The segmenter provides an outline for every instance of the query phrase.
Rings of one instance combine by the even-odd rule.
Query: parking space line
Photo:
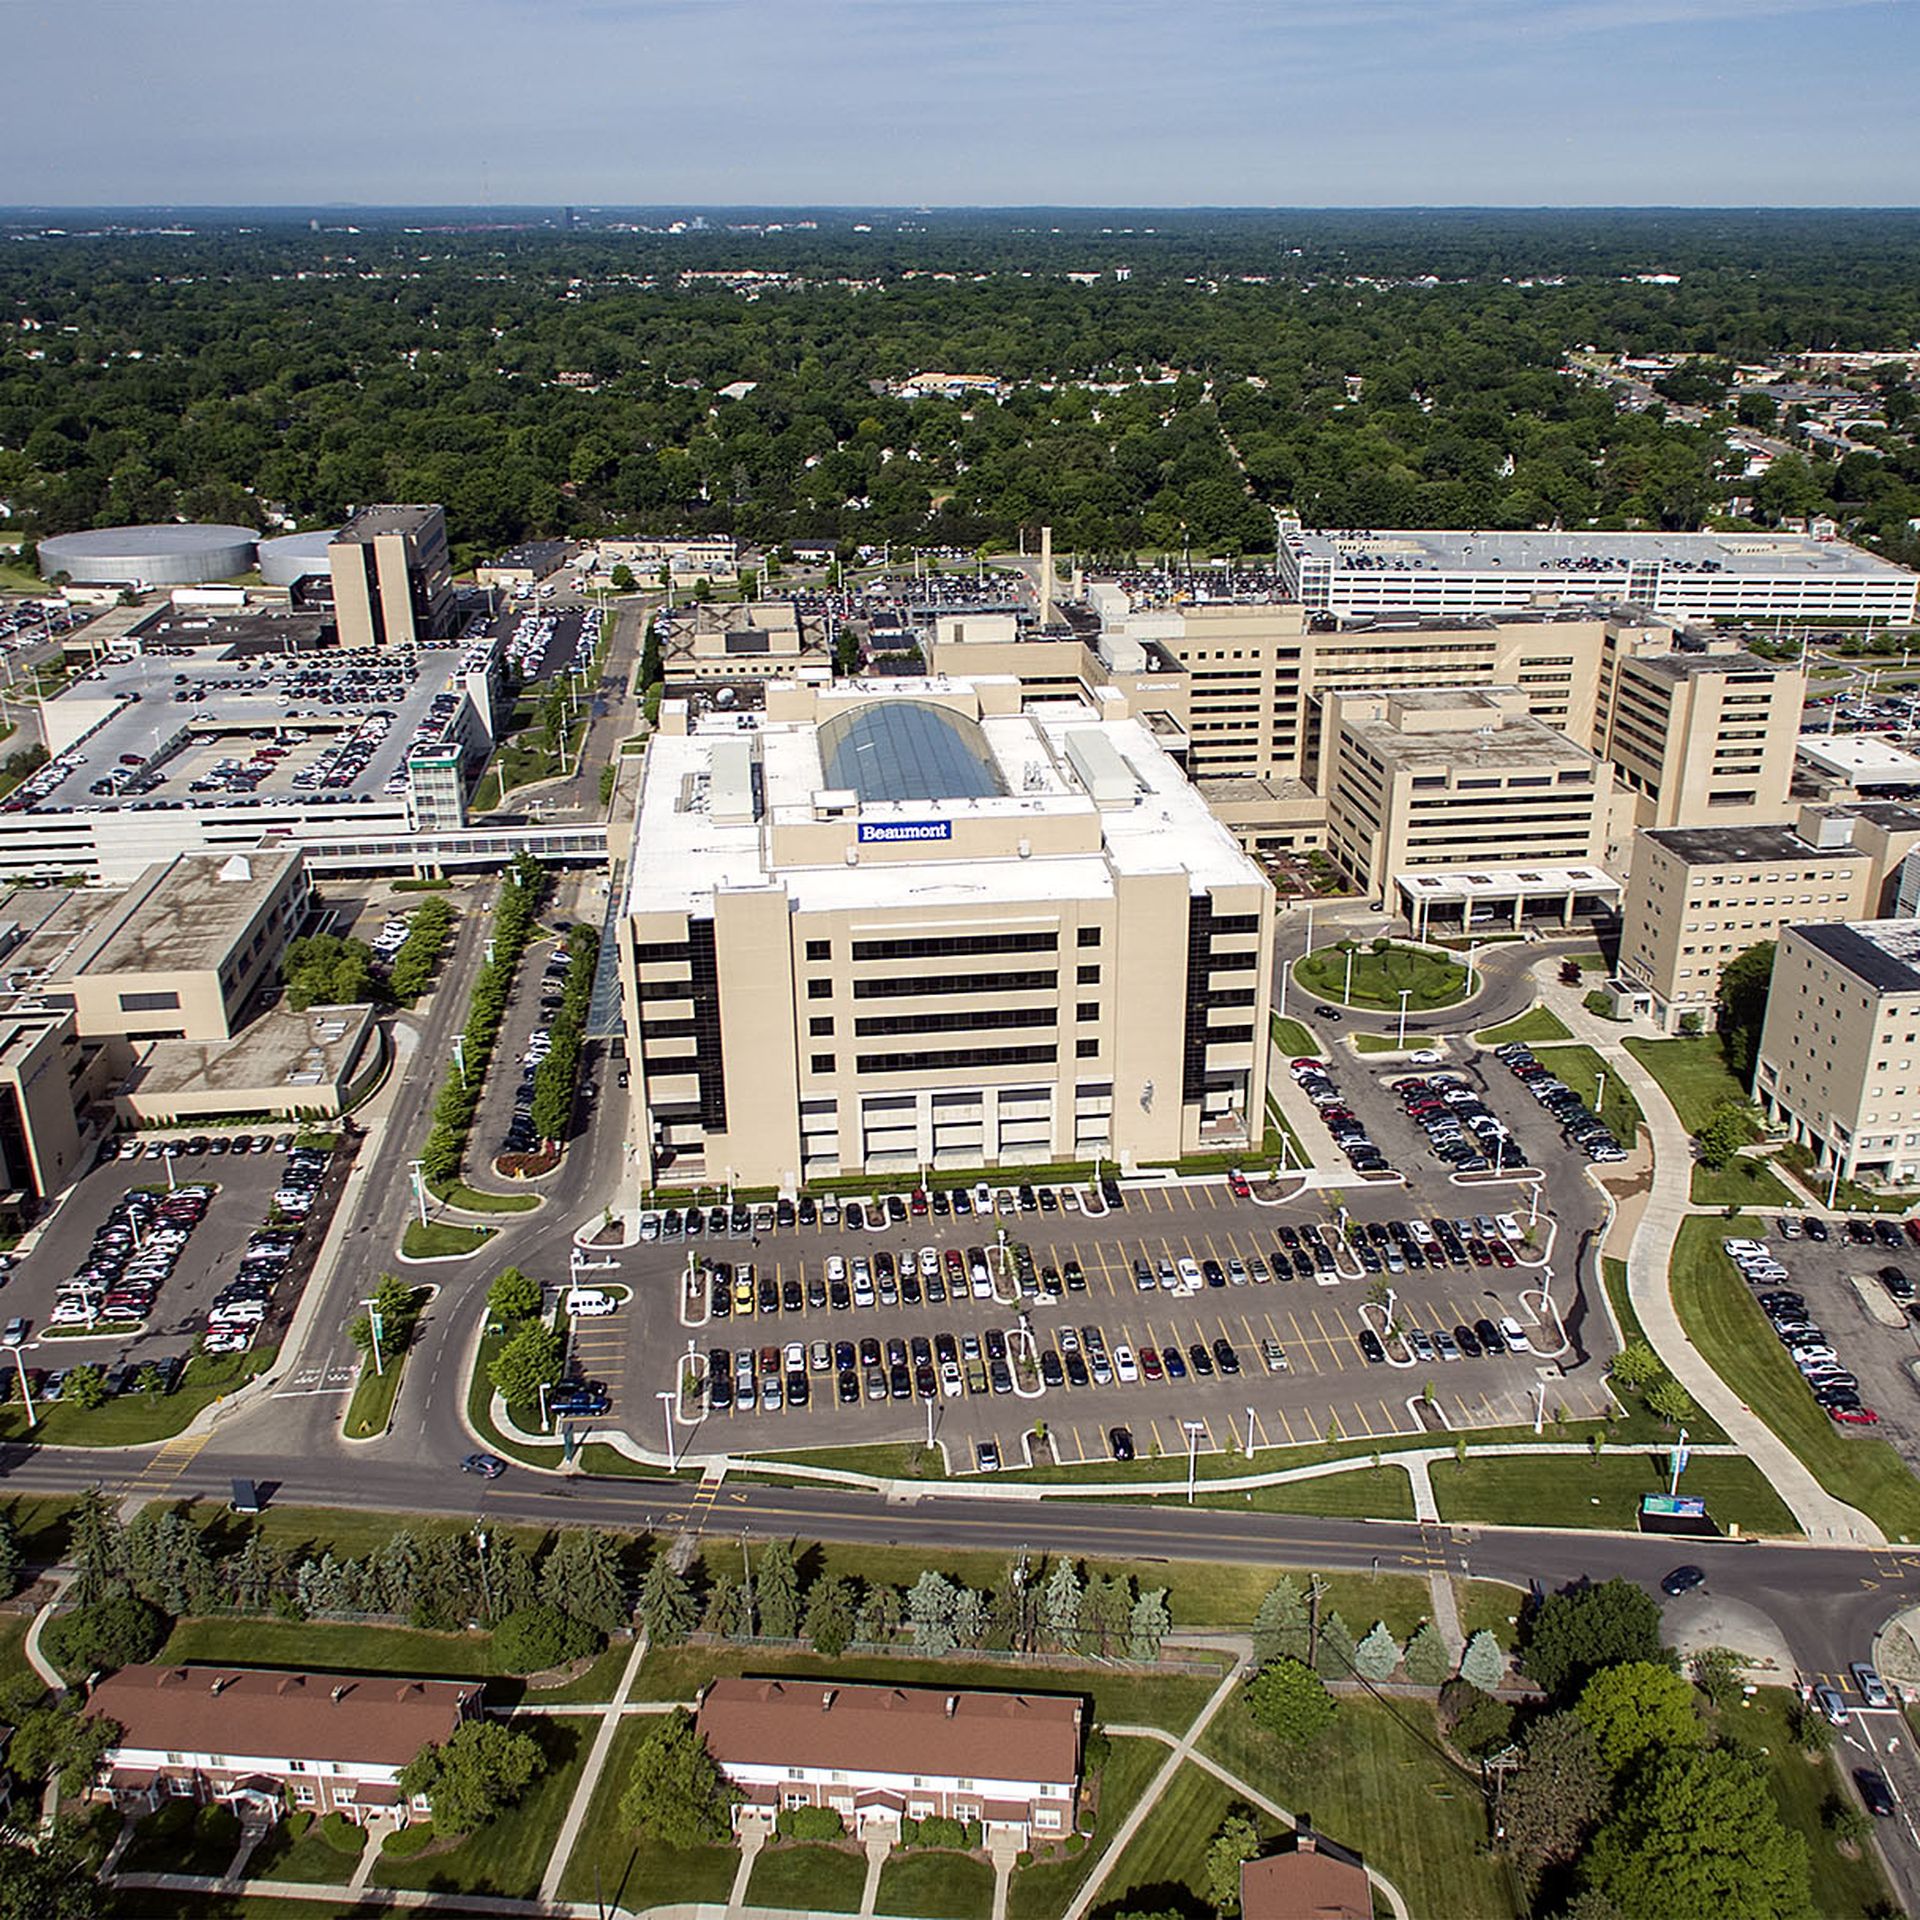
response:
[[[1397,1416],[1383,1398],[1379,1403],[1387,1422],[1387,1431],[1390,1433],[1399,1431]]]
[[[1148,1422],[1154,1448],[1164,1454],[1165,1449],[1163,1440],[1160,1434],[1156,1417],[1149,1415]]]
[[[1328,1334],[1318,1309],[1309,1309],[1322,1338],[1327,1341],[1329,1351],[1335,1362],[1336,1370],[1346,1371],[1347,1361],[1340,1348],[1344,1343],[1336,1343],[1333,1337]]]
[[[1294,1331],[1294,1347],[1304,1355],[1313,1373],[1317,1375],[1324,1371],[1319,1359],[1314,1350],[1315,1342],[1302,1336],[1296,1319],[1289,1315],[1288,1320]],[[1275,1338],[1280,1340],[1283,1347],[1288,1344],[1273,1316],[1269,1313],[1267,1317]]]
[[[1285,1407],[1276,1408],[1276,1415],[1280,1422],[1286,1439],[1286,1444],[1291,1445],[1295,1443],[1295,1436],[1286,1412]]]

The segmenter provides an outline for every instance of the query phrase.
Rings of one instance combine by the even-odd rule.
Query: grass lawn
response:
[[[0,1510],[12,1525],[26,1562],[30,1565],[53,1565],[65,1555],[69,1544],[74,1502],[71,1496],[45,1496],[13,1495],[0,1504]]]
[[[1429,1044],[1424,1036],[1409,1034],[1404,1047],[1396,1036],[1356,1033],[1349,1037],[1355,1052],[1362,1055],[1386,1054],[1417,1050]]]
[[[1722,1715],[1722,1726],[1746,1747],[1764,1749],[1767,1780],[1786,1825],[1805,1836],[1809,1848],[1814,1911],[1824,1920],[1855,1920],[1897,1910],[1886,1882],[1870,1850],[1849,1859],[1825,1828],[1821,1814],[1829,1797],[1851,1798],[1831,1754],[1810,1765],[1789,1732],[1790,1692],[1770,1687]]]
[[[1674,1306],[1689,1336],[1725,1382],[1791,1447],[1829,1492],[1868,1513],[1895,1542],[1920,1538],[1920,1485],[1889,1443],[1835,1427],[1812,1399],[1742,1278],[1719,1245],[1722,1236],[1764,1233],[1763,1222],[1694,1217],[1683,1222],[1672,1260],[1671,1287]]]
[[[345,1884],[364,1850],[365,1835],[362,1829],[346,1823],[332,1832],[310,1816],[296,1814],[279,1821],[249,1859],[248,1877],[312,1884]]]
[[[362,1358],[359,1376],[345,1416],[343,1432],[347,1439],[363,1439],[384,1433],[389,1423],[403,1376],[406,1357],[404,1352],[384,1360],[382,1369],[376,1371],[369,1358]]]
[[[1168,1751],[1157,1742],[1139,1737],[1116,1737],[1110,1743],[1109,1757],[1100,1775],[1096,1831],[1081,1853],[1015,1870],[1009,1887],[1008,1920],[1054,1920],[1066,1907],[1166,1759]]]
[[[1688,1133],[1697,1133],[1717,1107],[1727,1101],[1748,1105],[1749,1092],[1728,1069],[1718,1036],[1707,1035],[1655,1041],[1632,1035],[1623,1040],[1626,1049],[1658,1080]]]
[[[1666,1492],[1668,1473],[1665,1454],[1636,1453],[1569,1457],[1503,1456],[1434,1462],[1429,1472],[1442,1517],[1451,1522],[1635,1529],[1640,1494]],[[1706,1497],[1711,1517],[1724,1528],[1737,1525],[1743,1534],[1799,1535],[1790,1512],[1753,1463],[1740,1457],[1695,1455],[1683,1475],[1683,1491]]]
[[[442,1853],[434,1852],[403,1859],[381,1858],[371,1877],[379,1885],[478,1893],[528,1899],[536,1893],[591,1744],[587,1727],[569,1722],[524,1718],[514,1721],[515,1729],[533,1734],[546,1758],[546,1765],[519,1803]]]
[[[475,1251],[494,1235],[495,1229],[435,1222],[423,1227],[416,1217],[408,1222],[400,1244],[400,1251],[404,1257],[417,1260],[466,1256]]]
[[[1253,1725],[1238,1699],[1224,1708],[1202,1743],[1205,1750],[1282,1806],[1307,1817],[1333,1841],[1354,1845],[1399,1888],[1413,1914],[1457,1920],[1511,1920],[1513,1908],[1502,1869],[1486,1850],[1487,1822],[1477,1778],[1457,1770],[1432,1749],[1437,1732],[1432,1707],[1416,1699],[1395,1699],[1389,1704],[1343,1692],[1338,1721],[1329,1733],[1303,1751],[1289,1751]]]
[[[799,1460],[810,1466],[854,1472],[885,1478],[946,1478],[947,1470],[939,1449],[929,1449],[923,1443],[911,1442],[806,1449],[796,1448],[776,1454],[758,1454],[742,1456],[749,1461],[772,1462],[782,1460]]]
[[[1765,1162],[1742,1154],[1720,1170],[1697,1165],[1692,1169],[1691,1198],[1695,1203],[1720,1206],[1787,1207],[1794,1205],[1794,1197]]]
[[[924,1920],[985,1920],[992,1910],[993,1872],[984,1862],[956,1853],[914,1850],[892,1854],[881,1872],[877,1892],[877,1911],[891,1915],[917,1916]]]
[[[1310,1031],[1298,1020],[1277,1015],[1272,1017],[1272,1043],[1289,1057],[1322,1057],[1322,1049]]]
[[[33,1671],[24,1654],[24,1642],[32,1617],[29,1613],[0,1613],[0,1682],[30,1676]]]
[[[1590,1046],[1569,1046],[1539,1050],[1535,1058],[1594,1108],[1624,1144],[1630,1146],[1643,1120],[1636,1100],[1624,1084],[1618,1070],[1611,1070]],[[1604,1090],[1599,1089],[1599,1077],[1605,1075]],[[1595,1108],[1597,1091],[1601,1099]]]
[[[579,1677],[550,1688],[527,1687],[520,1704],[535,1707],[604,1703],[612,1699],[631,1651],[631,1643],[618,1643],[608,1647]]]
[[[1513,1647],[1516,1637],[1516,1622],[1526,1597],[1521,1589],[1500,1580],[1455,1580],[1456,1601],[1463,1630],[1469,1636],[1483,1629],[1490,1631],[1504,1646]]]
[[[866,1871],[865,1854],[827,1845],[775,1845],[762,1850],[751,1875],[746,1897],[748,1904],[786,1909],[855,1913],[859,1912]]]
[[[1185,1730],[1219,1682],[1203,1674],[1179,1674],[1160,1677],[1129,1671],[1049,1667],[1042,1661],[1003,1663],[913,1659],[906,1656],[846,1655],[835,1661],[811,1655],[761,1651],[752,1647],[687,1647],[648,1651],[630,1697],[640,1701],[688,1701],[706,1679],[745,1672],[776,1677],[823,1678],[1006,1691],[1019,1688],[1091,1696],[1096,1720]]]
[[[483,1213],[507,1213],[532,1211],[542,1204],[540,1196],[532,1193],[494,1193],[475,1189],[458,1180],[430,1189],[438,1200],[468,1212]]]
[[[1531,1045],[1571,1040],[1571,1031],[1560,1018],[1548,1008],[1537,1006],[1509,1022],[1475,1033],[1474,1038],[1478,1044],[1489,1047],[1511,1044]]]
[[[1197,1497],[1196,1506],[1339,1517],[1410,1519],[1415,1515],[1411,1484],[1403,1469],[1363,1467],[1352,1472],[1301,1480],[1263,1488]]]
[[[633,1909],[692,1902],[726,1902],[738,1865],[738,1852],[730,1845],[671,1850],[638,1840],[620,1821],[619,1806],[638,1749],[651,1727],[646,1717],[630,1717],[619,1726],[559,1888],[561,1899],[589,1902],[602,1895],[609,1904]]]
[[[1339,1004],[1390,1011],[1399,1009],[1401,989],[1408,990],[1408,1008],[1415,1013],[1452,1005],[1465,996],[1467,974],[1463,966],[1416,948],[1393,944],[1377,955],[1370,947],[1359,947],[1350,955],[1334,944],[1317,948],[1295,964],[1294,979],[1304,991]],[[1352,957],[1351,996],[1346,991],[1348,957]]]
[[[298,1622],[248,1617],[205,1616],[180,1620],[162,1649],[162,1661],[175,1663],[240,1661],[256,1667],[405,1674],[428,1678],[486,1678],[496,1673],[489,1636],[483,1634],[439,1633],[408,1628],[316,1621]]]
[[[233,1858],[239,1839],[239,1820],[227,1807],[199,1807],[189,1800],[172,1800],[141,1819],[118,1865],[122,1872],[223,1875]]]
[[[505,1334],[485,1334],[477,1353],[468,1391],[467,1409],[468,1425],[485,1440],[492,1451],[507,1458],[538,1465],[557,1465],[563,1451],[558,1441],[537,1447],[507,1436],[495,1424],[492,1417],[493,1390],[490,1377],[491,1362],[505,1343]],[[606,1446],[584,1448],[582,1458],[592,1472],[616,1470],[587,1463],[586,1455],[600,1453],[610,1454],[632,1471],[636,1466]],[[519,1419],[528,1431],[538,1427],[538,1408],[520,1409]],[[638,1469],[652,1477],[661,1471],[656,1469]]]
[[[1204,1856],[1225,1815],[1239,1802],[1234,1792],[1204,1770],[1189,1763],[1180,1767],[1101,1887],[1095,1914],[1179,1910],[1204,1897]],[[1265,1815],[1257,1815],[1264,1833],[1273,1826]]]
[[[261,1516],[242,1519],[231,1514],[222,1501],[200,1500],[161,1503],[212,1536],[208,1544],[221,1552],[236,1551],[253,1531],[297,1557],[330,1550],[339,1558],[362,1557],[378,1549],[402,1528],[417,1534],[468,1531],[471,1522],[375,1509],[322,1508],[272,1505]],[[540,1525],[516,1525],[507,1528],[531,1553],[551,1540],[553,1529]],[[636,1536],[622,1536],[623,1550],[628,1550]]]
[[[124,1393],[90,1411],[58,1401],[39,1411],[39,1426],[31,1434],[40,1445],[98,1447],[137,1445],[171,1437],[187,1426],[200,1412],[273,1364],[278,1349],[269,1347],[242,1354],[192,1358],[178,1388],[171,1394]],[[15,1401],[0,1407],[0,1439],[27,1438],[29,1429],[24,1407]]]

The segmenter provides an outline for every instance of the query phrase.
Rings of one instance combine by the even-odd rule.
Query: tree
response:
[[[72,1405],[83,1411],[94,1411],[104,1405],[108,1397],[104,1371],[97,1364],[83,1363],[70,1368],[61,1395],[62,1403]]]
[[[1754,1138],[1754,1124],[1751,1113],[1744,1103],[1727,1099],[1717,1104],[1694,1136],[1699,1160],[1702,1165],[1712,1170],[1723,1169],[1733,1162],[1742,1147]]]
[[[619,593],[634,592],[637,582],[629,564],[622,562],[616,564],[611,571],[609,580],[612,590]]]
[[[377,1323],[379,1351],[383,1362],[404,1353],[411,1346],[424,1300],[422,1291],[393,1274],[383,1272],[370,1299],[369,1309],[349,1325],[349,1336],[362,1352],[371,1357]]]
[[[1743,1692],[1745,1661],[1735,1650],[1722,1646],[1705,1648],[1694,1656],[1690,1664],[1690,1673],[1695,1684],[1713,1708],[1724,1709],[1739,1702]]]
[[[493,1632],[493,1652],[499,1663],[508,1673],[523,1674],[550,1670],[593,1650],[599,1638],[592,1630],[549,1605],[536,1604],[505,1614]]]
[[[79,1673],[104,1672],[151,1659],[164,1641],[171,1625],[159,1611],[130,1592],[121,1592],[56,1619],[45,1635],[52,1657],[65,1670]]]
[[[316,1005],[343,1005],[363,1003],[372,998],[374,980],[372,951],[365,943],[333,934],[318,934],[289,941],[281,967],[288,1007],[298,1013]]]
[[[1822,1809],[1822,1825],[1841,1845],[1857,1849],[1872,1831],[1872,1819],[1855,1801],[1831,1794]]]
[[[1207,1847],[1204,1859],[1204,1894],[1216,1912],[1225,1917],[1240,1913],[1240,1876],[1242,1864],[1258,1856],[1261,1842],[1258,1827],[1244,1811],[1235,1811],[1227,1816]]]
[[[1055,1563],[1043,1587],[1041,1610],[1047,1632],[1062,1649],[1073,1651],[1078,1649],[1082,1588],[1077,1568],[1071,1560],[1063,1559]]]
[[[1455,1745],[1471,1755],[1482,1756],[1502,1750],[1510,1741],[1514,1711],[1509,1705],[1465,1679],[1457,1677],[1447,1681],[1438,1692],[1438,1708],[1441,1721]]]
[[[1522,1668],[1549,1693],[1564,1700],[1575,1697],[1589,1676],[1602,1667],[1629,1661],[1660,1661],[1665,1655],[1660,1636],[1660,1607],[1642,1587],[1619,1578],[1600,1583],[1580,1582],[1547,1596],[1527,1619]]]
[[[564,1367],[564,1348],[560,1335],[551,1327],[538,1321],[525,1324],[505,1342],[490,1364],[489,1379],[511,1407],[525,1409],[537,1405],[540,1387],[558,1383]]]
[[[1167,1589],[1141,1590],[1131,1609],[1128,1630],[1128,1653],[1136,1661],[1158,1660],[1165,1636],[1171,1627],[1170,1613],[1166,1601]]]
[[[638,1596],[637,1614],[651,1644],[658,1646],[675,1646],[686,1639],[698,1616],[690,1581],[674,1568],[666,1552],[655,1552]]]
[[[1403,1652],[1403,1664],[1408,1680],[1416,1684],[1436,1687],[1443,1683],[1453,1669],[1453,1661],[1446,1643],[1433,1623],[1427,1622],[1417,1628]]]
[[[1743,1920],[1813,1920],[1807,1844],[1784,1827],[1764,1774],[1753,1761],[1736,1753],[1697,1749],[1657,1755],[1629,1777],[1613,1812],[1595,1832],[1584,1859],[1586,1882],[1615,1903],[1628,1920],[1724,1920],[1735,1913]]]
[[[1730,1073],[1744,1084],[1750,1081],[1767,1004],[1776,952],[1775,941],[1761,942],[1730,960],[1722,969],[1716,992],[1717,1023],[1723,1052]]]
[[[759,1616],[759,1632],[764,1638],[791,1639],[798,1635],[800,1610],[798,1574],[792,1542],[775,1537],[762,1551],[756,1572],[755,1593]]]
[[[464,1723],[443,1744],[428,1743],[399,1773],[399,1789],[408,1796],[424,1794],[430,1802],[435,1828],[443,1834],[467,1834],[515,1803],[544,1768],[544,1757],[534,1738],[501,1722],[481,1719]]]
[[[883,1646],[891,1644],[897,1635],[903,1618],[902,1596],[899,1588],[887,1583],[880,1583],[867,1588],[857,1612],[854,1636],[856,1640]]]
[[[681,1849],[726,1840],[731,1828],[730,1808],[741,1796],[716,1764],[690,1714],[681,1708],[659,1718],[637,1750],[620,1805],[623,1824],[662,1845]]]
[[[822,1576],[809,1587],[802,1629],[803,1635],[817,1652],[834,1658],[844,1651],[853,1635],[856,1613],[854,1590],[850,1582],[837,1576]]]
[[[1253,1659],[1260,1667],[1282,1657],[1304,1660],[1308,1649],[1308,1614],[1299,1585],[1291,1576],[1282,1575],[1262,1599],[1251,1626]]]
[[[1585,1724],[1569,1711],[1551,1714],[1533,1724],[1523,1745],[1523,1765],[1509,1778],[1500,1802],[1505,1845],[1525,1885],[1533,1888],[1548,1870],[1572,1862],[1610,1803],[1610,1782]]]
[[[19,1717],[8,1750],[9,1767],[19,1780],[38,1783],[57,1775],[61,1795],[76,1799],[93,1784],[105,1755],[118,1741],[123,1731],[119,1723],[102,1714],[86,1714],[79,1696],[75,1694],[32,1707]]]
[[[1652,1383],[1643,1396],[1648,1410],[1669,1425],[1678,1425],[1695,1416],[1696,1407],[1692,1397],[1681,1383],[1669,1374]]]
[[[1377,1621],[1359,1643],[1354,1652],[1354,1668],[1361,1678],[1374,1683],[1383,1682],[1390,1678],[1401,1657],[1400,1644],[1384,1623]]]
[[[1316,1670],[1326,1678],[1340,1680],[1351,1676],[1356,1648],[1354,1638],[1343,1617],[1338,1611],[1333,1611],[1321,1622],[1315,1660]]]
[[[952,1582],[934,1570],[924,1570],[907,1596],[906,1610],[916,1649],[935,1657],[951,1652],[955,1643],[952,1627],[955,1597]]]
[[[569,1618],[583,1623],[604,1634],[626,1625],[630,1617],[618,1551],[611,1536],[594,1529],[576,1528],[562,1531],[540,1568],[539,1598]]]
[[[1496,1638],[1488,1629],[1481,1629],[1472,1635],[1465,1647],[1460,1666],[1461,1677],[1485,1692],[1492,1692],[1505,1678],[1507,1666],[1506,1653]]]
[[[953,1619],[953,1631],[957,1647],[975,1651],[984,1645],[990,1622],[989,1598],[983,1591],[967,1586],[961,1586],[956,1589]]]
[[[509,1326],[537,1318],[541,1312],[544,1298],[541,1284],[516,1267],[507,1267],[497,1276],[488,1291],[487,1304],[490,1316]]]
[[[1608,1367],[1609,1381],[1622,1391],[1642,1393],[1658,1379],[1665,1377],[1667,1370],[1649,1344],[1638,1338],[1628,1341],[1614,1356]]]
[[[1132,1600],[1130,1584],[1124,1575],[1103,1576],[1095,1574],[1088,1577],[1083,1596],[1080,1615],[1080,1638],[1083,1651],[1104,1658],[1123,1651]]]
[[[1262,1668],[1247,1684],[1243,1694],[1252,1719],[1286,1746],[1301,1747],[1310,1743],[1331,1728],[1339,1707],[1320,1676],[1298,1659],[1284,1657]]]
[[[58,1830],[50,1842],[33,1847],[10,1840],[0,1841],[0,1920],[90,1920],[99,1910],[100,1894],[90,1867],[75,1852]]]

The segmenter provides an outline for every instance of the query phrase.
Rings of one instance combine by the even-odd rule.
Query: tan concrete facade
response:
[[[665,680],[671,690],[687,684],[761,681],[789,677],[810,670],[826,676],[832,668],[826,621],[820,615],[801,616],[792,601],[774,600],[743,605],[691,605],[657,616]]]
[[[669,705],[643,781],[621,957],[633,1074],[634,1128],[657,1182],[726,1181],[794,1187],[824,1176],[1106,1159],[1141,1165],[1208,1150],[1257,1150],[1265,1123],[1271,890],[1117,694],[1101,704],[1043,702],[1022,713],[1018,682],[937,680],[770,687],[763,729],[749,742],[731,725],[705,730]],[[938,792],[944,774],[911,767],[891,793],[822,785],[838,724],[867,730],[878,755],[898,744],[881,708],[916,709],[911,722],[986,771],[972,792]]]
[[[1920,1178],[1920,923],[1879,920],[1846,925],[1788,928],[1780,940],[1756,1066],[1754,1094],[1769,1118],[1813,1150],[1822,1168],[1837,1168],[1842,1178],[1878,1177],[1904,1184]]]
[[[408,647],[423,639],[442,637],[447,632],[453,601],[451,562],[443,509],[436,506],[373,506],[356,513],[332,540],[328,550],[339,640],[345,648]]]
[[[1526,697],[1517,687],[1335,694],[1325,701],[1329,848],[1334,858],[1376,899],[1388,899],[1398,878],[1421,871],[1524,859],[1559,868],[1601,862],[1613,808],[1611,768],[1528,712]]]
[[[82,1135],[81,1117],[86,1104],[98,1091],[98,1051],[82,1045],[70,1011],[21,1003],[0,1012],[0,1178],[8,1190],[24,1191],[43,1201],[60,1192],[81,1169]]]

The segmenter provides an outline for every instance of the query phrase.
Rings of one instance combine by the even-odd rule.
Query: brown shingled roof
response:
[[[1241,1904],[1243,1920],[1372,1920],[1374,1907],[1371,1883],[1357,1856],[1317,1841],[1316,1836],[1304,1834],[1295,1850],[1244,1863],[1241,1870]]]
[[[481,1695],[480,1683],[237,1669],[228,1667],[133,1665],[110,1676],[94,1687],[87,1709],[121,1723],[123,1748],[400,1766],[411,1760],[426,1742],[443,1742],[460,1723],[463,1705]]]
[[[707,1689],[698,1714],[698,1727],[717,1761],[969,1778],[1071,1783],[1077,1778],[1081,1700],[1072,1696],[844,1684],[828,1680],[721,1679]]]

